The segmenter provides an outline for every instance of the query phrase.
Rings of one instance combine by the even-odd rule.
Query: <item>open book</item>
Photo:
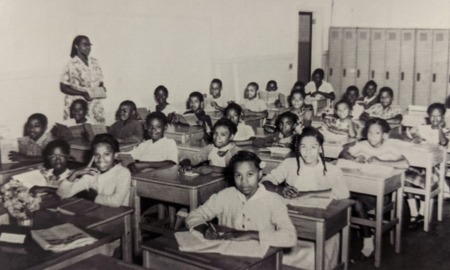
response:
[[[87,137],[89,141],[92,141],[96,135],[101,134],[108,133],[108,131],[106,125],[102,124],[96,124],[84,123],[83,125],[87,134]]]
[[[72,126],[68,126],[60,123],[55,122],[56,135],[59,139],[60,138],[67,140],[70,140],[76,137],[82,137],[82,136],[85,131],[85,127],[81,124]]]
[[[260,152],[271,152],[269,153],[273,156],[285,157],[288,156],[291,151],[291,149],[290,148],[282,147],[265,147],[267,148],[262,148],[261,147]]]
[[[298,207],[317,208],[322,209],[326,209],[331,202],[333,202],[331,198],[318,197],[314,197],[314,195],[313,195],[309,197],[298,197],[291,199],[283,198],[283,202],[287,205],[290,205]]]
[[[14,139],[0,139],[0,152],[1,154],[0,159],[2,164],[11,163],[15,162],[13,161],[9,158],[9,153],[12,151],[18,152],[18,140]]]
[[[179,123],[186,125],[193,126],[198,126],[198,122],[197,124],[198,119],[195,114],[191,113],[193,114],[189,113],[191,114],[185,114],[183,115],[179,114],[175,114],[176,119],[178,119]]]
[[[33,239],[45,250],[50,250],[54,252],[59,252],[68,250],[92,244],[97,240],[72,224],[67,223],[47,229],[39,230],[32,230],[31,233]]]
[[[252,240],[246,241],[215,240],[209,240],[205,239],[200,233],[186,231],[188,232],[176,232],[175,237],[178,243],[180,251],[187,252],[210,253],[219,253],[223,255],[235,256],[254,257],[263,258],[269,249],[269,245],[260,245],[259,241]]]
[[[275,103],[275,102],[279,97],[279,92],[273,92],[263,91],[259,91],[259,99],[263,100],[267,103],[271,103],[269,104]]]
[[[19,174],[12,176],[13,179],[18,181],[22,183],[25,187],[30,188],[34,186],[47,186],[47,183],[45,178],[42,174],[40,170],[33,170],[31,171],[30,171]]]
[[[92,87],[88,89],[89,96],[93,99],[102,99],[106,98],[106,92],[104,88],[102,87]]]
[[[379,164],[361,163],[356,162],[344,159],[338,159],[338,161],[336,164],[337,167],[341,168],[342,171],[347,172],[357,172],[369,175],[386,177],[384,176],[391,176],[394,172],[394,167]]]
[[[285,94],[281,93],[279,95],[279,100],[282,108],[286,108],[289,107],[288,100],[287,101],[288,97]]]

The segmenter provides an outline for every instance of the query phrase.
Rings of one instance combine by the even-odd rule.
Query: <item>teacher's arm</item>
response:
[[[62,83],[60,83],[60,89],[62,93],[69,95],[77,95],[82,96],[87,100],[89,101],[93,99],[90,97],[88,92],[77,90],[72,87],[69,85]]]

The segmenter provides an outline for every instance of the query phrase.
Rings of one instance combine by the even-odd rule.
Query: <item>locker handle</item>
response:
[[[403,82],[404,78],[404,72],[401,72],[401,79]]]
[[[433,73],[433,83],[436,82],[436,75],[437,74]]]
[[[330,76],[334,75],[333,74],[333,69],[331,67],[329,72]]]
[[[420,81],[420,73],[417,73],[416,76],[416,81]]]
[[[361,77],[360,76],[360,70],[358,68],[357,73],[357,78]]]
[[[343,77],[346,77],[346,69],[343,69]]]
[[[371,78],[373,79],[375,75],[375,71],[373,69],[372,71]]]
[[[386,75],[386,80],[389,80],[389,72],[387,70]]]

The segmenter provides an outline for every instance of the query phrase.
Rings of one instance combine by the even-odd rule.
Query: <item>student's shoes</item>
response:
[[[366,261],[374,258],[374,251],[372,251],[372,253],[368,256],[366,256],[361,252],[352,259],[351,260],[352,263],[354,263]]]
[[[424,222],[424,216],[420,215],[415,216],[417,217],[411,217],[408,227],[408,229],[415,231],[421,227],[420,225]]]

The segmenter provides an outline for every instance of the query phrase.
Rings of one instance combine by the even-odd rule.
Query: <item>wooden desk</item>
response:
[[[281,270],[282,256],[282,249],[270,248],[264,258],[254,258],[222,255],[217,253],[200,253],[182,252],[178,250],[178,244],[173,234],[169,236],[163,236],[146,242],[142,245],[143,253],[143,264],[145,268],[166,269],[214,269],[233,270],[237,269],[272,270]]]
[[[42,168],[42,162],[25,162],[23,163],[12,163],[0,164],[0,185],[4,183],[9,180],[12,176],[22,173],[26,171],[31,171],[37,169]]]
[[[255,116],[257,115],[253,116],[244,116],[244,120],[245,124],[251,126],[255,130],[258,128],[263,126],[265,117],[259,116]],[[214,111],[216,112],[207,112],[207,113],[211,118],[213,124],[223,117],[223,113],[219,111]]]
[[[214,174],[194,176],[188,176],[178,173],[178,166],[171,166],[173,167],[142,172],[133,176],[134,185],[136,186],[136,194],[134,198],[135,216],[135,224],[140,226],[140,218],[141,214],[140,207],[140,197],[148,198],[170,203],[174,203],[189,206],[190,210],[196,209],[198,205],[204,203],[211,195],[220,191],[227,186],[224,176],[221,174]],[[135,249],[139,250],[141,239],[140,228],[135,231]],[[161,233],[161,231],[151,226],[145,226],[150,230]]]
[[[276,168],[286,157],[275,156],[267,152],[261,151],[260,152],[260,148],[258,148],[251,146],[239,146],[244,150],[250,151],[256,153],[262,161],[266,162],[266,167],[263,169],[264,173],[270,173],[270,171]],[[202,141],[192,141],[187,143],[183,144],[177,146],[179,152],[179,156],[180,160],[188,157],[195,153],[199,152],[202,148],[207,145]]]
[[[93,270],[97,269],[118,270],[138,270],[145,269],[140,266],[124,262],[120,260],[114,258],[99,254],[98,254],[91,257],[71,265],[64,270]]]
[[[359,139],[353,138],[346,138],[348,139],[342,142],[327,142],[325,141],[323,145],[325,157],[333,159],[337,159],[342,150],[344,145],[354,142],[355,142]]]
[[[446,170],[446,149],[438,145],[426,144],[417,145],[405,144],[404,142],[398,141],[399,149],[408,161],[410,166],[425,168],[426,172],[425,179],[425,189],[418,189],[411,187],[405,187],[403,191],[423,195],[425,198],[425,205],[431,207],[425,207],[424,212],[424,231],[429,231],[429,223],[431,219],[431,214],[432,200],[436,195],[438,198],[438,213],[437,217],[438,221],[442,221],[443,211],[444,190]],[[433,167],[439,166],[439,187],[432,190],[433,183],[432,185]]]
[[[67,142],[71,145],[70,146],[71,156],[76,162],[85,164],[89,162],[92,156],[91,145],[92,142],[87,140],[83,138],[76,138]],[[125,144],[120,144],[120,151],[124,152],[128,152],[132,150],[133,148],[139,144],[140,143],[127,143]]]
[[[351,222],[360,225],[374,227],[375,229],[375,266],[379,268],[381,261],[381,254],[382,236],[383,232],[392,228],[395,227],[395,252],[400,254],[401,246],[401,236],[403,200],[404,171],[395,171],[390,177],[383,177],[375,173],[371,176],[352,170],[343,170],[343,171],[348,187],[351,192],[359,193],[374,196],[376,196],[375,221],[371,221],[355,217],[351,217]],[[383,223],[384,207],[384,196],[392,193],[396,191],[396,208],[395,215],[389,222]]]
[[[302,207],[296,207],[288,205],[289,214],[294,225],[297,231],[297,237],[308,240],[315,241],[315,260],[316,270],[324,269],[325,265],[325,241],[337,233],[342,232],[341,245],[341,263],[335,268],[340,269],[348,269],[349,232],[351,212],[351,207],[353,204],[353,200],[344,200],[336,200],[331,203],[327,209],[308,208]]]
[[[30,234],[30,229],[13,226],[4,226],[0,226],[0,231],[3,232],[26,234],[27,236],[24,244],[9,244],[2,242],[0,244],[0,264],[2,270],[43,269],[49,270],[56,269],[62,269],[67,266],[94,255],[97,254],[106,254],[108,251],[108,244],[114,240],[112,235],[107,234],[92,230],[84,230],[89,234],[97,239],[97,241],[90,245],[67,251],[59,253],[55,253],[51,251],[45,251],[33,240]]]
[[[185,143],[192,140],[198,140],[203,138],[204,134],[204,130],[199,126],[176,125],[175,125],[170,125],[165,132],[165,136],[168,138],[174,139],[176,141],[180,143]]]
[[[46,228],[66,223],[71,223],[80,228],[94,230],[112,235],[113,239],[121,239],[123,256],[124,261],[131,262],[132,258],[131,215],[134,209],[127,207],[114,208],[97,204],[83,199],[73,198],[63,200],[53,197],[44,201],[41,205],[41,210],[34,213],[34,219],[33,228],[39,229]],[[79,203],[83,200],[83,205],[88,205],[84,209],[80,209],[75,215],[67,215],[56,212],[52,212],[45,209],[50,208],[55,208]]]

